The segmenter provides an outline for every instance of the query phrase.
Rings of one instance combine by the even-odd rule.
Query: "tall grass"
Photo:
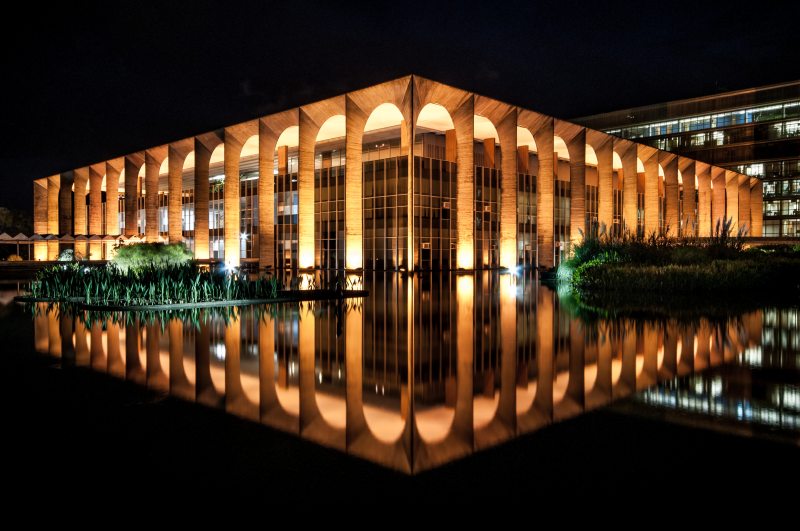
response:
[[[252,281],[244,274],[236,272],[215,273],[200,270],[195,263],[165,266],[149,265],[124,270],[112,263],[101,266],[87,266],[76,262],[51,266],[39,271],[31,285],[31,295],[36,298],[66,301],[79,301],[89,304],[118,305],[144,305],[190,303],[252,299],[273,299],[277,297],[280,283],[277,278],[264,276]]]

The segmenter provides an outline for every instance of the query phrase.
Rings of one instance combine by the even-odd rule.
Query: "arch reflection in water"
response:
[[[119,312],[105,315],[77,313],[39,304],[34,322],[36,350],[60,357],[64,364],[82,365],[145,385],[152,389],[229,412],[408,473],[425,470],[644,390],[733,360],[743,354],[752,357],[761,350],[763,310],[721,320],[642,320],[574,317],[558,295],[531,277],[486,272],[472,275],[378,273],[363,280],[370,297],[345,302],[320,302],[139,315]],[[662,395],[650,393],[652,404]]]

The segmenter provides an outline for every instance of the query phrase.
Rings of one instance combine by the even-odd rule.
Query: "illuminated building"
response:
[[[761,232],[761,180],[623,139],[416,76],[406,77],[37,180],[34,185],[34,231],[48,238],[35,244],[36,259],[54,259],[65,244],[91,259],[105,258],[120,234],[127,240],[185,242],[199,260],[224,260],[230,267],[248,263],[264,268],[408,270],[476,269],[538,265],[550,267],[590,230],[708,236],[724,218],[758,236]]]
[[[800,237],[800,81],[785,83],[615,111],[577,119],[581,124],[602,130],[607,133],[699,160],[763,180],[763,237]]]

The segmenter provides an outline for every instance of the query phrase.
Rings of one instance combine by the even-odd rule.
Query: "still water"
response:
[[[60,358],[62,365],[84,366],[186,400],[223,410],[406,473],[424,471],[616,401],[664,419],[754,435],[800,441],[800,328],[798,308],[764,308],[724,317],[670,316],[655,318],[604,317],[578,310],[568,297],[538,283],[534,277],[485,273],[473,275],[382,275],[363,279],[370,296],[343,302],[321,302],[152,314],[72,312],[42,304],[32,309],[35,351]]]

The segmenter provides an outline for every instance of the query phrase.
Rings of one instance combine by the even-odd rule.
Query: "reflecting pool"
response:
[[[798,440],[800,433],[800,329],[798,308],[766,308],[714,317],[670,315],[654,318],[609,317],[579,309],[570,298],[540,284],[534,276],[486,273],[471,275],[367,275],[362,281],[371,294],[363,299],[151,314],[77,312],[41,303],[31,310],[35,351],[59,358],[62,365],[84,366],[189,401],[216,408],[403,472],[415,474],[622,399],[629,409],[711,427]]]

